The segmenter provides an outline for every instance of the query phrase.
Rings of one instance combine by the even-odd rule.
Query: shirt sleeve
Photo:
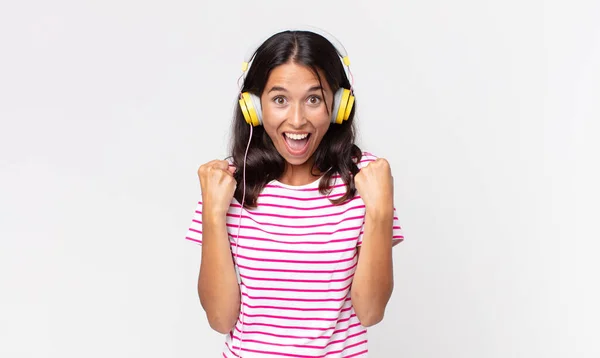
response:
[[[404,234],[403,229],[400,224],[400,221],[397,214],[396,208],[394,206],[393,216],[392,245],[393,247],[404,240]],[[374,161],[378,158],[374,154],[367,152],[363,152],[362,156],[360,160],[357,164],[358,168],[361,169],[366,166],[370,162]],[[357,241],[357,246],[361,246],[363,241],[364,227],[364,220],[363,223],[363,228],[362,228]]]
[[[185,238],[187,240],[190,242],[195,243],[201,246],[202,244],[202,197],[197,203],[195,210],[192,216],[192,219],[187,231]]]

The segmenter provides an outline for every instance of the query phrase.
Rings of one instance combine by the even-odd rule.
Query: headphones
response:
[[[355,98],[351,87],[350,89],[342,88],[338,89],[334,95],[333,105],[333,110],[331,116],[331,123],[341,124],[348,119],[352,110]],[[240,94],[239,104],[246,122],[253,126],[258,126],[262,125],[262,111],[260,99],[257,95],[249,92],[244,92]],[[349,69],[350,61],[346,51],[342,44],[332,35],[321,29],[311,27],[298,30],[310,31],[322,36],[332,44],[341,58],[345,66]],[[242,72],[244,73],[248,70],[250,61],[252,60],[256,53],[258,46],[254,46],[252,50],[247,53],[242,64]]]

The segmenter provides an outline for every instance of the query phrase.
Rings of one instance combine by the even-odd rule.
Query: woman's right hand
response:
[[[237,185],[233,175],[236,168],[233,166],[229,167],[229,162],[225,160],[214,160],[200,166],[198,170],[198,174],[201,186],[203,206],[203,212],[209,213],[216,216],[226,216]]]

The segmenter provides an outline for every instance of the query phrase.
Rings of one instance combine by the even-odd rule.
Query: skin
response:
[[[330,113],[332,109],[333,93],[326,81],[322,81],[322,91],[317,77],[310,68],[290,62],[279,66],[272,70],[261,98],[263,113],[263,125],[278,151],[287,161],[284,173],[279,181],[291,185],[302,185],[310,183],[316,179],[311,170],[314,163],[313,155],[330,125]],[[362,325],[366,327],[375,325],[383,319],[385,310],[393,289],[392,235],[393,215],[393,180],[389,164],[385,159],[380,158],[366,166],[355,176],[355,185],[366,206],[363,246],[357,248],[358,262],[351,289],[351,296],[356,314]],[[240,294],[230,249],[225,222],[225,217],[235,189],[236,183],[227,161],[215,160],[202,165],[198,171],[203,197],[203,250],[198,285],[199,297],[211,327],[224,335],[234,327],[239,315]],[[299,133],[310,133],[308,151],[301,155],[291,155],[287,149],[284,137],[284,132]]]
[[[236,182],[227,161],[215,160],[202,165],[198,170],[198,174],[201,186],[203,205],[202,218],[203,244],[201,264],[198,281],[198,290],[200,301],[212,329],[223,334],[229,333],[238,319],[240,303],[240,292],[234,267],[226,225],[226,214],[235,190]]]
[[[287,162],[285,171],[280,181],[292,185],[301,185],[310,183],[315,180],[315,176],[311,174],[311,169],[314,163],[313,155],[329,127],[330,123],[330,114],[332,110],[333,93],[326,81],[322,81],[322,91],[318,78],[309,68],[292,63],[286,63],[272,70],[261,97],[261,104],[263,111],[263,126],[279,152]],[[296,156],[289,153],[286,146],[284,136],[285,132],[302,134],[309,133],[309,149],[304,155]],[[320,73],[321,78],[324,78],[324,74]]]

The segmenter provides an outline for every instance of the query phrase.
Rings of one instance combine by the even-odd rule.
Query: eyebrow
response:
[[[267,92],[269,93],[274,91],[289,92],[284,87],[278,86],[274,86]],[[308,92],[317,91],[315,90],[320,90],[323,88],[319,85],[315,85],[317,86],[313,86],[308,89]]]

